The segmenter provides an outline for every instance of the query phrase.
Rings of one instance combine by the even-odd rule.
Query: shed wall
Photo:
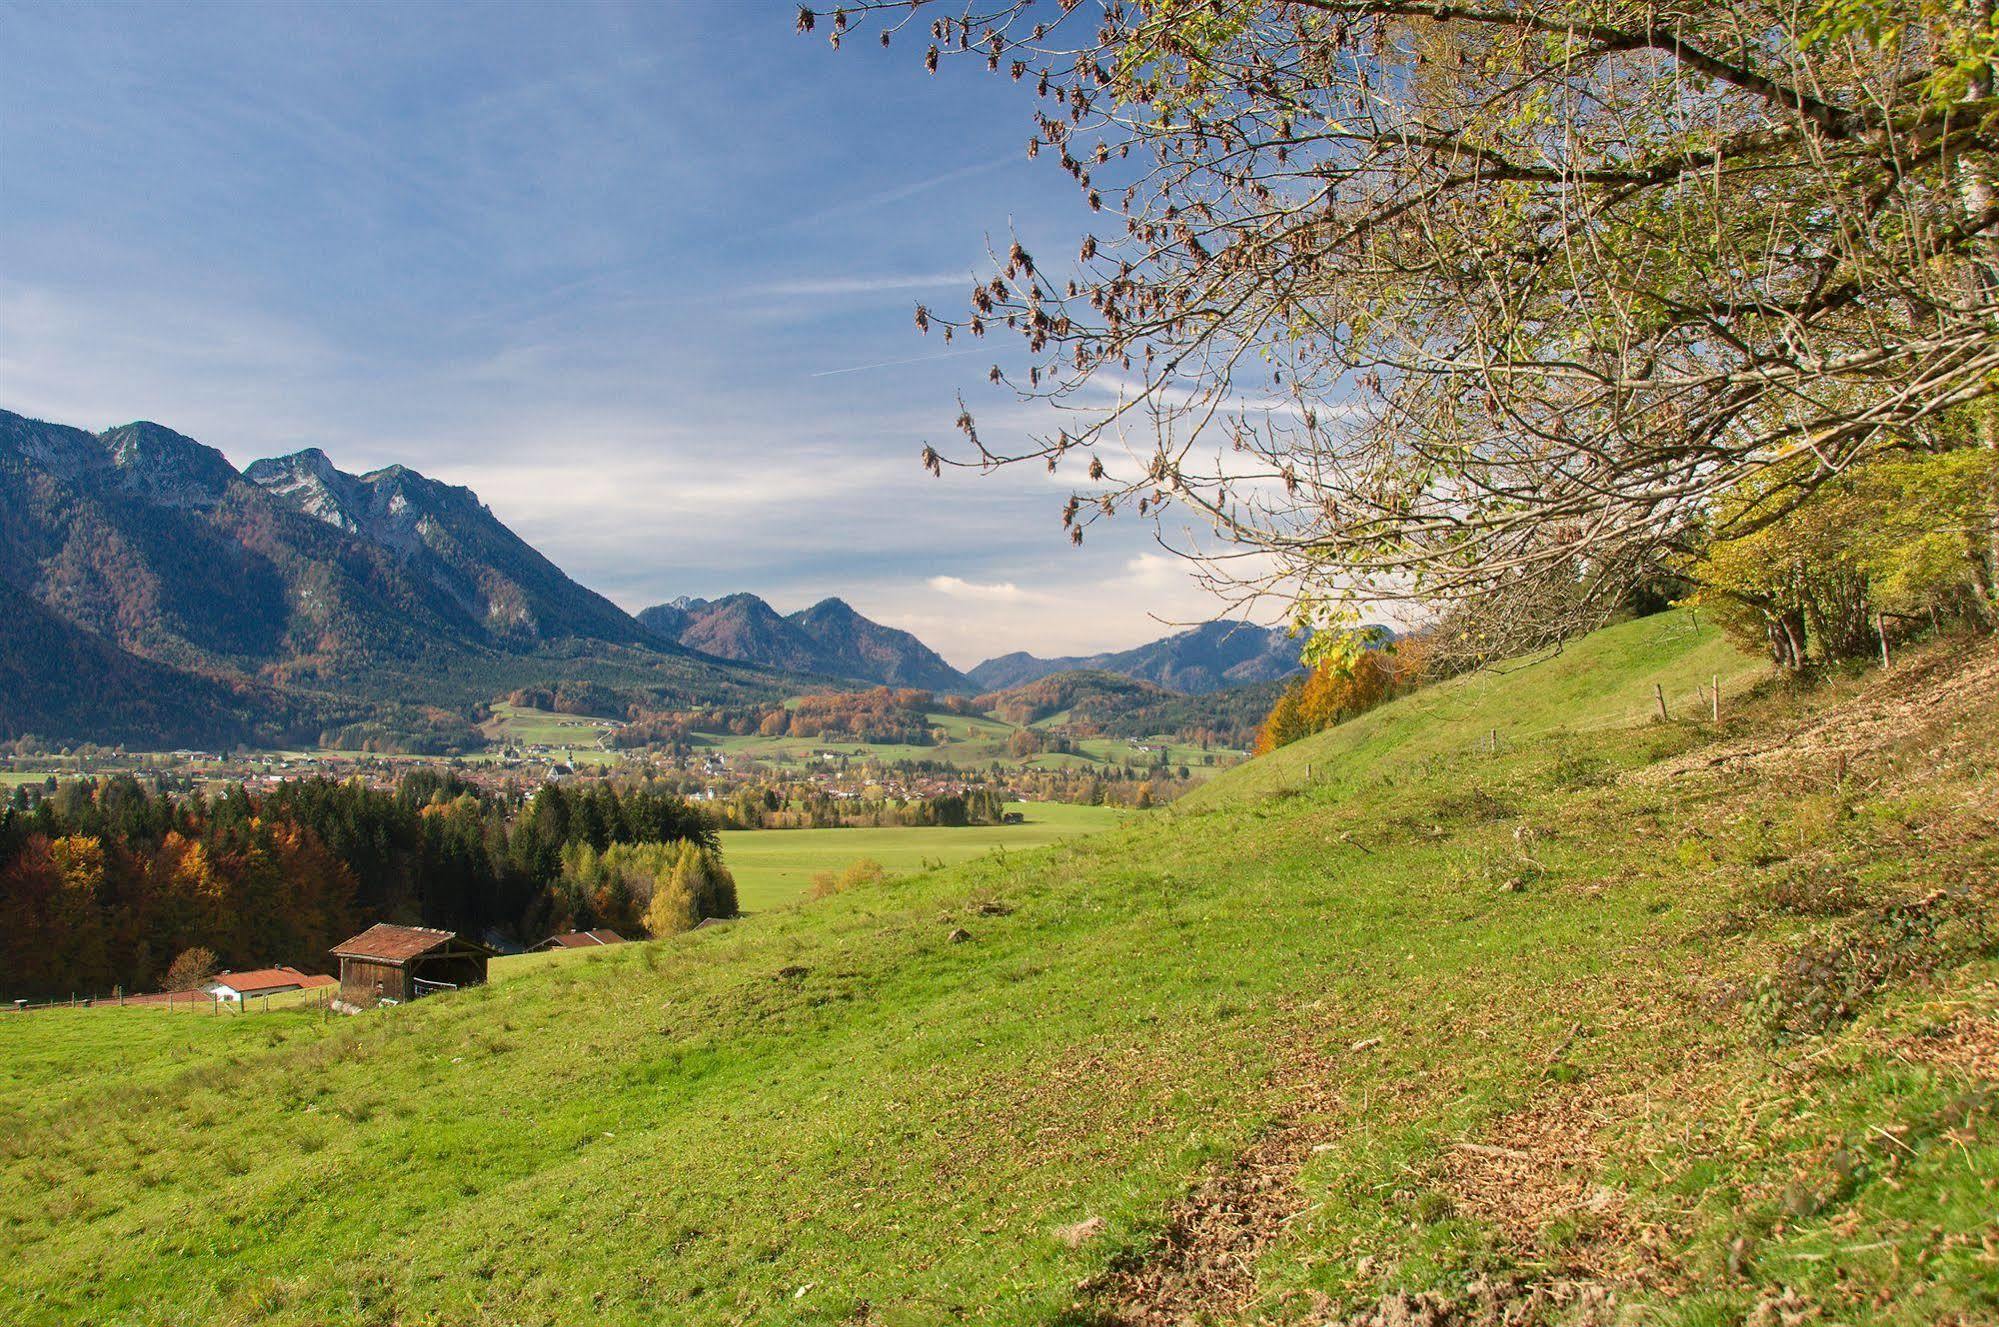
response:
[[[405,1001],[409,998],[404,971],[395,965],[363,959],[341,957],[341,999],[350,1004],[364,1007],[372,1005],[379,999]]]

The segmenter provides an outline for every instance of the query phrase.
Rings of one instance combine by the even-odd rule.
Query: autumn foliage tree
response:
[[[494,928],[538,939],[550,918],[608,915],[635,929],[651,896],[621,895],[610,874],[573,893],[564,883],[564,853],[579,847],[600,855],[624,845],[655,844],[666,854],[669,877],[688,844],[699,850],[702,874],[692,885],[697,908],[733,907],[732,886],[719,864],[713,827],[689,802],[645,783],[575,792],[549,786],[528,799],[484,794],[441,773],[419,770],[391,790],[320,779],[292,781],[254,792],[236,786],[214,796],[165,794],[127,775],[67,782],[31,807],[20,792],[0,820],[0,994],[38,996],[153,989],[179,955],[202,948],[233,969],[280,963],[323,969],[331,946],[374,920],[408,921],[477,933]]]
[[[1992,602],[1982,574],[1981,544],[1991,516],[1999,453],[1976,449],[1878,458],[1821,487],[1781,518],[1738,537],[1717,539],[1686,567],[1697,588],[1692,598],[1749,648],[1764,648],[1776,664],[1791,669],[1873,654],[1890,619],[1922,625],[1985,618]],[[1753,505],[1766,497],[1761,486],[1750,486],[1729,498],[1729,505]]]
[[[1263,755],[1306,736],[1330,728],[1366,712],[1420,683],[1423,656],[1419,646],[1406,649],[1376,632],[1359,651],[1343,651],[1317,664],[1280,694],[1256,737],[1255,754]]]

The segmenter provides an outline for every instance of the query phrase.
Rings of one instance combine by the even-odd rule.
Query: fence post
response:
[[[1657,704],[1659,719],[1663,722],[1668,720],[1669,716],[1662,684],[1655,683],[1655,697]]]
[[[1716,724],[1720,722],[1719,687],[1719,676],[1717,672],[1712,676],[1711,695],[1711,705],[1712,721]]]
[[[1882,667],[1886,669],[1890,667],[1890,655],[1888,638],[1886,634],[1884,614],[1877,612],[1876,617],[1877,634],[1879,638]]]

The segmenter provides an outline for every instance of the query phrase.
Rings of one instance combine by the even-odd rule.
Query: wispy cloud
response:
[[[1023,156],[1019,151],[1012,151],[982,161],[834,204],[828,207],[793,219],[789,226],[806,226],[903,201],[929,191],[1018,163]]]
[[[797,297],[822,297],[861,294],[873,294],[939,288],[967,283],[973,280],[968,270],[951,273],[890,274],[826,278],[812,278],[766,283],[750,287],[746,293],[751,295]]]
[[[886,361],[819,371],[808,375],[813,378],[823,378],[954,358],[976,352],[968,349]]]

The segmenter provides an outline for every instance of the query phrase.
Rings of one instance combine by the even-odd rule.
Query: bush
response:
[[[856,860],[839,872],[819,872],[814,877],[807,897],[818,899],[865,886],[878,885],[887,879],[886,873],[879,862],[866,858]]]

